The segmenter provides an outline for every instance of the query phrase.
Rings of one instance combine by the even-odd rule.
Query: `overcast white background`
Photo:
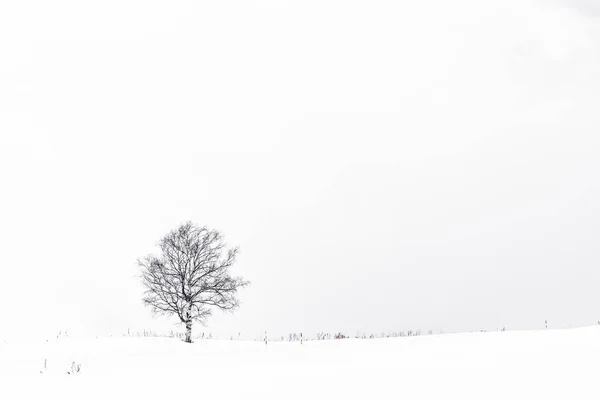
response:
[[[187,219],[221,230],[229,243],[242,247],[235,271],[253,283],[241,292],[242,307],[234,315],[215,315],[206,330],[222,335],[330,331],[459,330],[541,328],[546,318],[551,327],[590,325],[600,320],[600,179],[600,3],[590,0],[532,2],[528,0],[467,1],[117,1],[2,1],[0,13],[0,336],[47,335],[62,330],[92,335],[119,334],[129,329],[177,329],[172,320],[152,317],[142,304],[136,259],[152,251],[160,236]]]

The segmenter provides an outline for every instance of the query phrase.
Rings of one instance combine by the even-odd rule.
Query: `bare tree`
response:
[[[192,331],[192,324],[194,320],[204,323],[205,319],[211,314],[211,309],[234,310],[240,304],[236,296],[238,288],[248,285],[248,282],[239,277],[230,277],[229,268],[234,264],[238,251],[238,247],[228,249],[220,232],[186,222],[170,232],[158,242],[162,253],[160,257],[149,255],[137,261],[142,270],[142,280],[145,290],[143,302],[157,314],[176,315],[186,327],[185,341],[191,343]]]

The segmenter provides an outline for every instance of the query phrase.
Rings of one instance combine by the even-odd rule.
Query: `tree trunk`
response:
[[[188,318],[187,322],[186,320],[186,325],[185,342],[190,343],[192,343],[192,322],[191,318]]]
[[[192,304],[188,303],[186,315],[186,333],[185,342],[190,343],[192,343]]]

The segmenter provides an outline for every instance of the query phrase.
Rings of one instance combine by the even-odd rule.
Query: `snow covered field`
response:
[[[357,398],[400,399],[600,399],[600,326],[567,330],[473,333],[363,340],[357,339],[299,342],[269,342],[203,340],[190,345],[176,339],[152,338],[55,339],[45,343],[22,343],[0,342],[0,399],[90,399],[125,398],[156,399],[346,399]],[[82,365],[80,373],[73,375],[67,374],[73,361]],[[47,370],[43,373],[45,358],[47,362]]]

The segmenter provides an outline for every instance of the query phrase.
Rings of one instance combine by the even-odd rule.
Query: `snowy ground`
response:
[[[45,343],[22,343],[0,342],[0,399],[105,399],[109,398],[176,399],[351,399],[355,398],[468,399],[600,399],[600,327],[565,330],[455,334],[369,340],[353,339],[305,342],[273,342],[269,343],[219,340],[200,341],[191,345],[183,343],[177,339],[157,338],[56,339]],[[68,375],[73,361],[82,365],[80,374]],[[48,368],[42,373],[45,358]]]

